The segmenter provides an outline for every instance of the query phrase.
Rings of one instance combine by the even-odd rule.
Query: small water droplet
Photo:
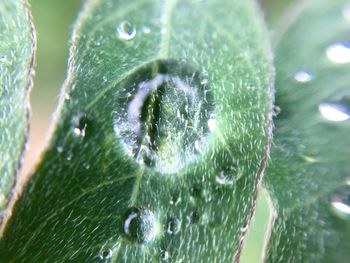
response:
[[[135,27],[128,21],[122,21],[118,27],[117,28],[118,34],[120,39],[125,40],[131,40],[135,37],[137,32]]]
[[[243,233],[244,233],[248,230],[249,226],[250,225],[246,225],[239,230]]]
[[[198,223],[201,217],[201,216],[197,210],[196,209],[192,211],[186,216],[186,226],[189,226],[190,224],[194,224]]]
[[[181,199],[180,195],[176,194],[174,195],[173,195],[170,201],[170,204],[174,205],[178,205],[180,203]]]
[[[140,244],[144,243],[148,243],[152,241],[156,238],[158,232],[158,228],[155,216],[151,211],[147,209],[138,208],[132,207],[134,208],[129,209],[124,217],[123,230],[124,233],[129,240]]]
[[[343,64],[350,63],[350,43],[344,42],[339,42],[329,46],[326,50],[326,54],[329,60],[330,60],[335,63],[339,64]]]
[[[217,127],[217,123],[216,118],[214,114],[212,114],[209,119],[207,123],[208,123],[208,127],[210,132],[214,132],[215,131]]]
[[[99,259],[102,260],[110,259],[112,256],[112,250],[110,249],[101,248],[103,249],[101,250],[99,255]]]
[[[90,128],[91,130],[92,126],[92,122],[90,118],[85,114],[83,113],[79,113],[74,117],[72,122],[73,124],[73,131],[75,135],[82,138],[87,137]]]
[[[170,253],[168,251],[164,250],[162,250],[161,253],[161,260],[164,261],[169,261],[170,259]]]
[[[208,84],[208,80],[206,79],[202,79],[204,80],[201,80],[200,84],[201,82],[201,85],[207,85]]]
[[[216,181],[218,184],[225,185],[232,185],[238,180],[240,176],[239,174],[238,167],[234,164],[232,164],[227,167],[219,172],[219,173],[216,177]]]
[[[346,4],[343,9],[342,11],[344,19],[345,18],[349,23],[350,21],[350,4]]]
[[[202,192],[201,193],[201,188],[197,185],[192,185],[189,189],[190,195],[195,198],[199,198],[200,197]]]
[[[169,235],[173,235],[177,234],[180,230],[181,226],[181,223],[179,219],[173,218],[174,219],[170,219],[167,226],[167,232]]]
[[[281,108],[279,106],[275,105],[273,108],[273,114],[274,116],[278,116],[281,112]]]
[[[343,218],[350,218],[350,188],[349,184],[339,188],[332,194],[331,201],[332,207],[334,212],[339,216]]]
[[[313,74],[307,71],[300,71],[296,73],[295,72],[294,79],[298,82],[305,83],[311,81],[313,78]]]
[[[62,153],[63,151],[63,147],[62,146],[58,146],[56,149],[58,153]]]
[[[116,105],[117,110],[114,126],[114,130],[127,154],[132,157],[139,163],[162,173],[175,173],[197,157],[198,148],[204,149],[210,132],[208,122],[214,111],[213,97],[208,86],[201,85],[201,75],[187,66],[172,60],[167,61],[157,61],[141,69],[124,82],[116,89],[121,91],[117,94]],[[214,120],[212,119],[209,123],[213,129]]]
[[[319,104],[319,110],[323,117],[330,121],[339,122],[345,121],[350,119],[350,96],[348,95],[342,95],[334,97],[332,100],[325,101]]]
[[[142,28],[142,32],[145,34],[147,34],[151,33],[151,29],[147,26],[143,26]]]
[[[73,154],[70,152],[69,152],[66,157],[67,162],[68,161],[71,161],[73,157]]]
[[[90,168],[90,164],[88,163],[83,163],[83,165],[84,169],[89,170]]]

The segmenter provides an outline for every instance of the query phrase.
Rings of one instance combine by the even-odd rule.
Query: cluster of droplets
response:
[[[318,108],[319,112],[325,120],[333,122],[344,122],[350,120],[350,90],[343,90],[333,95],[319,103]],[[331,196],[331,207],[335,214],[343,218],[350,218],[350,180],[348,180],[345,185],[336,189]],[[335,66],[341,65],[350,64],[350,42],[346,41],[338,41],[329,45],[325,50],[325,58]],[[314,73],[308,70],[300,70],[294,74],[294,80],[300,84],[309,83],[315,79]],[[350,22],[350,3],[344,6],[342,11],[343,17],[347,22]],[[315,158],[306,156],[305,161],[311,162],[315,162]]]

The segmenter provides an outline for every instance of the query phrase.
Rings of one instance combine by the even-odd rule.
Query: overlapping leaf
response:
[[[350,187],[349,183],[350,109],[349,90],[350,52],[349,38],[350,26],[348,1],[321,1],[304,1],[297,8],[298,12],[292,11],[293,16],[287,16],[289,26],[283,34],[279,35],[280,40],[276,49],[276,66],[277,70],[276,89],[276,102],[282,112],[276,117],[276,128],[271,156],[272,161],[264,178],[276,209],[276,215],[266,253],[267,262],[347,262],[350,257]]]
[[[31,86],[31,82],[34,54],[34,44],[35,38],[26,1],[2,0],[0,3],[0,30],[1,34],[0,51],[0,154],[0,214],[6,206],[10,192],[14,183],[22,157],[25,146],[28,130],[28,92]]]

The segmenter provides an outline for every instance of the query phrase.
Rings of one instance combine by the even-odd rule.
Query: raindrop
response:
[[[112,257],[112,251],[111,249],[107,249],[103,248],[100,252],[99,257],[100,260],[104,260],[109,259]]]
[[[343,9],[342,11],[344,19],[345,18],[349,23],[350,21],[350,4],[346,4]]]
[[[170,204],[174,205],[178,205],[180,203],[181,199],[180,195],[174,194],[176,195],[173,195],[170,201]]]
[[[239,173],[238,168],[235,164],[231,164],[233,165],[230,165],[224,169],[221,170],[216,177],[216,181],[218,184],[225,185],[232,185],[238,180],[240,176]]]
[[[134,208],[129,209],[126,214],[124,218],[123,227],[123,231],[126,236],[130,241],[135,242],[140,244],[152,242],[156,238],[158,230],[157,227],[157,223],[154,215],[151,211],[147,209],[138,208],[132,207]]]
[[[190,195],[195,198],[197,198],[201,196],[201,188],[197,185],[192,185],[189,189]]]
[[[131,23],[127,21],[122,21],[118,27],[117,26],[117,31],[120,39],[125,40],[132,40],[136,35],[136,29]]]
[[[350,185],[346,185],[337,189],[332,195],[331,200],[331,204],[334,212],[339,216],[343,218],[350,218]]]
[[[87,137],[91,128],[92,128],[92,122],[90,118],[85,114],[83,113],[79,113],[74,117],[72,122],[73,124],[73,133],[77,136],[82,138]]]
[[[281,112],[281,108],[279,106],[275,105],[273,108],[273,114],[274,116],[278,116]]]
[[[161,253],[161,260],[164,261],[169,261],[170,259],[170,253],[168,251],[164,250],[162,250]]]
[[[149,27],[145,26],[142,27],[142,31],[144,34],[148,34],[151,33],[151,29]]]
[[[325,119],[336,122],[340,122],[348,120],[350,117],[350,95],[342,95],[335,97],[331,100],[325,101],[319,104],[319,110]]]
[[[170,219],[167,226],[167,232],[169,235],[173,235],[177,234],[180,230],[181,226],[181,224],[180,220],[175,218],[176,219]]]
[[[127,154],[135,159],[138,163],[163,173],[174,173],[181,169],[195,158],[199,144],[201,149],[205,148],[210,129],[208,122],[214,111],[213,97],[208,85],[201,85],[201,75],[188,66],[180,64],[172,60],[167,61],[157,61],[141,69],[119,85],[116,90],[120,91],[116,97],[116,106],[114,130]],[[210,121],[211,129],[214,124],[214,118]]]
[[[191,224],[195,224],[199,222],[201,216],[197,210],[196,209],[192,211],[186,216],[186,226],[189,226]]]
[[[62,146],[58,146],[56,149],[58,153],[62,153],[63,151],[63,147]]]
[[[210,132],[214,132],[216,130],[217,126],[217,124],[216,119],[214,114],[212,114],[209,119],[207,123],[208,123],[208,127]]]
[[[329,46],[326,50],[326,54],[329,60],[330,60],[335,63],[340,64],[350,63],[350,43],[344,42],[339,42]]]
[[[299,82],[303,83],[311,81],[313,79],[313,75],[310,72],[306,71],[300,71],[296,73],[295,72],[294,79],[298,82]]]

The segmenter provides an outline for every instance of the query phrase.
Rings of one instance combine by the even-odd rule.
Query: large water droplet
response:
[[[122,21],[118,27],[117,26],[117,31],[120,39],[125,40],[129,40],[133,39],[136,35],[136,28],[128,21]]]
[[[327,48],[326,52],[328,59],[335,63],[340,64],[350,63],[350,43],[344,42],[339,42],[332,45]]]
[[[328,120],[336,122],[346,121],[346,120],[350,119],[350,95],[344,95],[340,94],[339,96],[336,96],[329,100],[320,103],[319,108],[320,113]]]
[[[310,72],[306,71],[300,71],[296,73],[295,72],[294,79],[298,82],[299,82],[303,83],[311,81],[313,79],[313,75]]]
[[[73,131],[75,135],[82,138],[87,137],[88,137],[90,131],[92,127],[92,122],[90,118],[85,114],[83,113],[79,113],[74,117],[72,122],[73,126]]]
[[[163,173],[173,173],[181,169],[196,157],[198,145],[203,149],[206,144],[207,135],[211,132],[207,122],[214,114],[213,98],[207,83],[202,86],[200,74],[186,65],[181,65],[175,61],[157,61],[143,68],[122,83],[116,90],[120,91],[117,95],[116,106],[115,131],[127,153],[140,163]],[[209,122],[212,126],[214,120]]]
[[[331,202],[334,212],[339,216],[345,218],[350,218],[350,185],[345,185],[345,186],[338,188],[333,194],[331,198]]]
[[[158,225],[156,219],[154,215],[149,209],[135,208],[135,207],[128,210],[124,218],[123,227],[123,231],[126,236],[130,241],[135,242],[140,244],[144,243],[148,243],[152,241],[156,238],[158,230]]]
[[[180,230],[181,226],[181,223],[179,219],[173,218],[174,219],[170,219],[167,226],[167,232],[169,235],[173,235],[177,234]]]

